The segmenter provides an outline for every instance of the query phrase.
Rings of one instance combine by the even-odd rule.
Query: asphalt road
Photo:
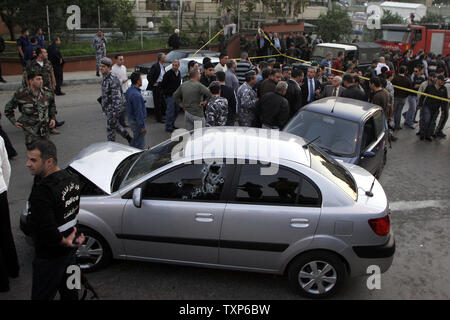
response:
[[[342,299],[450,299],[449,254],[450,206],[449,202],[450,186],[450,121],[445,130],[449,138],[431,142],[419,141],[412,130],[404,129],[398,133],[399,139],[388,152],[387,164],[380,180],[394,209],[391,218],[396,238],[397,249],[392,267],[381,278],[381,290],[370,290],[366,286],[367,277],[350,279],[335,298]],[[103,299],[278,299],[289,300],[301,298],[290,291],[285,278],[264,274],[228,271],[150,263],[116,261],[106,269],[89,275],[90,281]],[[58,120],[65,120],[66,124],[60,128],[61,134],[52,137],[58,148],[59,163],[64,164],[71,160],[81,149],[93,143],[106,141],[106,120],[96,100],[100,93],[99,85],[80,85],[63,89],[68,95],[57,98]],[[19,217],[31,189],[32,177],[25,166],[26,158],[23,132],[13,127],[3,116],[1,123],[20,155],[11,161],[12,175],[8,196],[10,203],[12,226],[21,266],[20,278],[11,280],[11,292],[0,294],[0,299],[29,299],[31,292],[31,265],[34,251],[26,242],[19,228]],[[150,126],[147,143],[154,145],[170,137],[162,125],[156,123],[151,115],[148,120]],[[1,111],[13,92],[0,92]],[[184,122],[180,115],[176,125],[183,128]],[[120,136],[118,142],[126,143]]]

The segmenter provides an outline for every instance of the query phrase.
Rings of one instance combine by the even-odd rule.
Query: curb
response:
[[[90,78],[88,79],[78,79],[64,80],[63,84],[63,88],[71,85],[88,84],[100,84],[101,82],[101,78]],[[22,87],[22,82],[16,82],[18,81],[14,82],[9,82],[5,84],[0,84],[0,91],[15,91]]]

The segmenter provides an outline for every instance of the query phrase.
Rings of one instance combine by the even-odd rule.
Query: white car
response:
[[[142,74],[142,81],[141,92],[146,104],[146,109],[153,109],[154,107],[153,95],[151,90],[147,90],[148,82],[146,74]],[[188,65],[189,61],[193,60],[197,62],[200,68],[202,64],[204,57],[191,57],[187,58],[179,59],[180,63],[180,70],[182,79],[187,73],[188,71]],[[211,61],[213,65],[215,65],[220,62],[218,57],[211,57]],[[165,67],[166,72],[172,69],[172,64]],[[130,79],[127,83],[128,87],[132,86]]]

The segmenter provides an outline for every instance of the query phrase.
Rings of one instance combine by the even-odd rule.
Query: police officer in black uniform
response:
[[[80,184],[77,178],[65,170],[61,170],[57,164],[56,146],[50,140],[37,140],[27,146],[27,154],[28,160],[26,165],[29,169],[31,174],[35,176],[34,182],[29,199],[29,222],[34,243],[36,255],[33,262],[32,295],[32,300],[53,300],[58,291],[62,300],[78,300],[78,290],[68,288],[67,279],[71,274],[67,274],[68,267],[76,264],[75,257],[76,248],[85,241],[83,233],[77,237],[76,233],[77,215],[79,210],[80,196]]]

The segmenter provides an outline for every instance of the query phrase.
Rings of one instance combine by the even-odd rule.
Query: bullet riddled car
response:
[[[314,140],[314,144],[319,146],[337,160],[358,165],[364,168],[378,178],[380,177],[387,160],[388,128],[384,113],[381,107],[367,102],[346,98],[329,97],[315,101],[303,107],[288,123],[282,130],[302,137],[308,141]]]
[[[311,298],[325,298],[337,292],[347,277],[367,275],[367,267],[375,265],[384,273],[392,264],[395,248],[394,236],[390,226],[388,201],[382,187],[369,172],[357,166],[337,163],[319,148],[294,135],[272,130],[224,127],[200,129],[179,135],[148,150],[143,151],[113,142],[98,143],[84,149],[68,166],[68,170],[81,178],[82,192],[78,222],[79,228],[86,236],[86,241],[77,251],[80,267],[92,270],[107,266],[113,258],[278,274],[287,276],[292,287],[296,292]],[[26,224],[26,211],[21,219],[22,225]]]

